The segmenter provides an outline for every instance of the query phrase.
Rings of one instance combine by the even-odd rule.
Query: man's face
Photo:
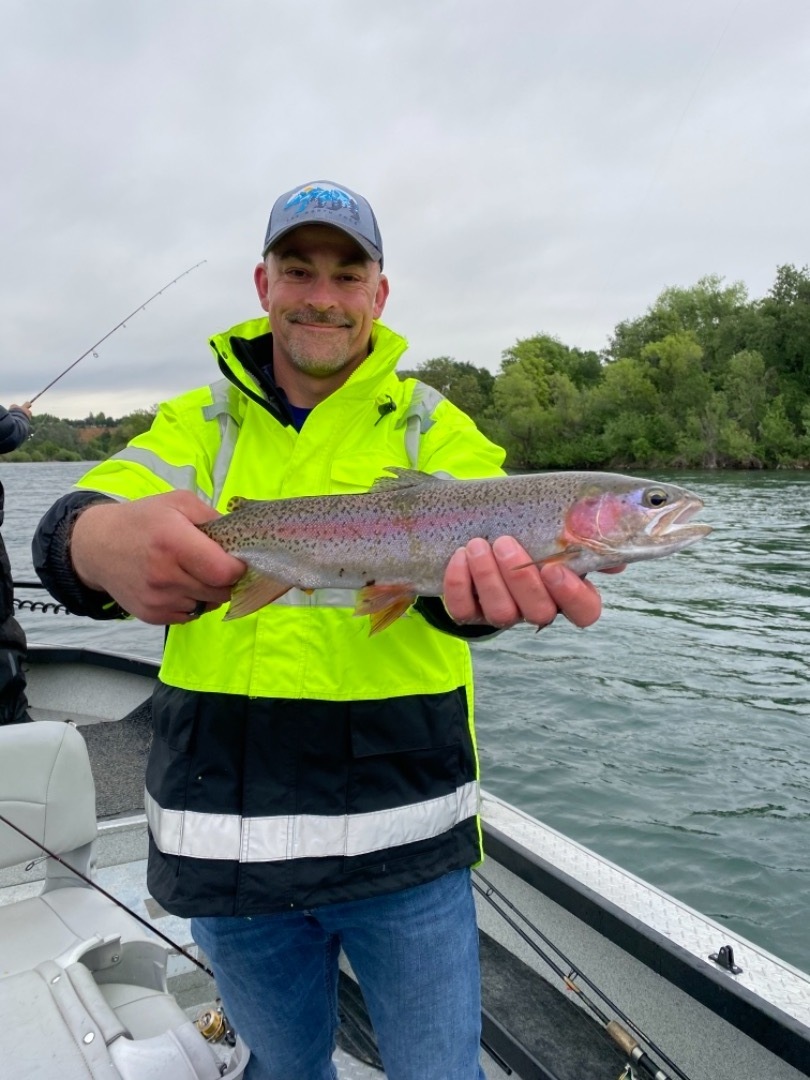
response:
[[[268,314],[274,341],[274,361],[282,367],[286,364],[308,376],[324,378],[343,372],[349,374],[368,356],[373,319],[380,317],[388,295],[388,283],[377,262],[372,262],[352,239],[340,231],[324,225],[304,225],[284,236],[256,269],[255,280],[261,304]]]

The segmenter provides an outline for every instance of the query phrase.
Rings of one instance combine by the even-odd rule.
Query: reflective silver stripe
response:
[[[169,464],[155,452],[138,447],[128,446],[108,459],[127,461],[139,464],[163,480],[174,489],[190,491],[197,495],[201,500],[209,504],[211,502],[209,494],[197,485],[197,473],[195,468],[191,466],[174,466]]]
[[[406,451],[410,464],[413,469],[418,467],[420,438],[434,423],[432,415],[444,397],[439,391],[421,381],[417,381],[410,404],[403,417],[398,421],[397,426],[406,426],[404,438]]]
[[[356,594],[355,590],[330,588],[316,589],[311,594],[297,588],[293,588],[273,602],[276,605],[299,607],[341,607],[354,609],[356,603]]]
[[[149,793],[145,793],[146,817],[156,846],[165,854],[184,857],[236,861],[243,863],[278,861],[291,858],[346,857],[384,850],[438,836],[479,812],[479,790],[476,782],[469,782],[448,795],[415,804],[361,814],[339,816],[311,815],[254,817],[162,809]]]
[[[228,380],[224,378],[210,385],[212,396],[212,403],[202,409],[206,420],[218,420],[220,428],[220,445],[212,471],[213,492],[211,504],[216,506],[220,499],[231,463],[239,433],[240,425],[234,399],[238,391]]]

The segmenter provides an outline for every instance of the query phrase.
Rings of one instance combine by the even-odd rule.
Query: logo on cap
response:
[[[360,219],[359,207],[355,199],[345,191],[339,188],[327,188],[315,185],[310,185],[299,190],[288,199],[283,208],[285,211],[295,208],[295,215],[299,214],[310,208],[315,208],[330,211],[348,211],[352,218],[359,223]]]

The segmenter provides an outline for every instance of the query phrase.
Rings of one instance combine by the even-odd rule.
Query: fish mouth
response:
[[[704,507],[704,502],[696,496],[691,496],[661,510],[645,527],[645,533],[653,540],[676,540],[680,543],[692,542],[712,532],[711,526],[701,523],[694,523],[690,520]]]

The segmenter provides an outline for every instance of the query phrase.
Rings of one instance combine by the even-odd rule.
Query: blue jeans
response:
[[[338,956],[342,947],[359,981],[374,1027],[388,1080],[485,1080],[479,1062],[480,1018],[480,981],[477,926],[469,872],[466,868],[413,888],[369,899],[332,904],[310,910],[251,917],[209,917],[192,919],[192,936],[210,958],[227,1017],[253,1053],[245,1076],[251,1080],[335,1080],[337,1074],[331,1061],[338,1023],[337,1006]]]

